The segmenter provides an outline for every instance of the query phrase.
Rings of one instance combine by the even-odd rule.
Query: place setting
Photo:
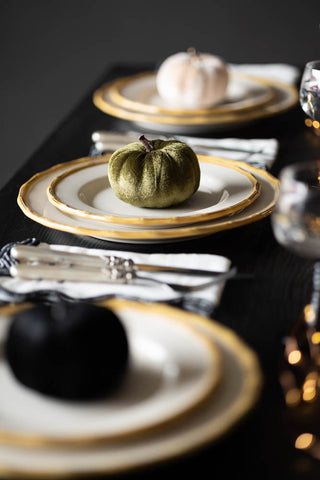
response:
[[[277,65],[240,65],[228,64],[222,57],[209,53],[201,53],[192,47],[183,52],[175,53],[164,60],[156,71],[139,73],[131,76],[117,79],[103,85],[94,92],[93,102],[103,112],[116,117],[130,121],[141,129],[150,129],[159,133],[192,134],[237,127],[267,117],[286,112],[298,102],[297,90],[294,84],[299,74],[295,67],[283,64]],[[187,82],[183,83],[183,78],[189,78]]]
[[[27,346],[41,356],[41,339],[32,337],[33,325],[32,307],[1,307],[1,344],[6,346],[6,356],[0,363],[0,376],[6,392],[1,403],[0,448],[1,468],[13,475],[49,475],[54,478],[64,475],[112,475],[138,469],[180,457],[219,438],[230,430],[255,403],[261,384],[260,370],[255,356],[239,338],[228,329],[197,315],[169,306],[114,299],[100,303],[97,308],[105,312],[103,318],[114,315],[125,328],[130,354],[119,387],[97,399],[91,399],[92,384],[84,374],[82,378],[85,400],[72,399],[80,387],[69,380],[67,388],[61,379],[58,389],[46,394],[42,393],[41,372],[36,373],[30,388],[27,356],[22,373],[12,352],[18,339],[13,326],[29,319]],[[36,307],[38,317],[44,314],[43,307]],[[117,346],[123,345],[116,336],[113,340]],[[90,324],[98,313],[91,311]],[[101,352],[101,358],[107,360],[106,353]],[[106,362],[103,368],[108,371],[110,365]],[[52,322],[56,318],[51,308]],[[72,360],[65,358],[65,365]],[[21,411],[16,405],[24,405]],[[79,303],[74,308],[80,310]],[[52,376],[58,375],[59,369]]]
[[[31,238],[7,245],[0,251],[0,342],[2,353],[0,365],[0,380],[4,390],[0,407],[0,471],[15,477],[20,475],[61,477],[72,476],[112,475],[139,470],[181,458],[223,437],[247,414],[257,401],[262,387],[262,375],[257,356],[233,331],[210,318],[219,304],[227,280],[246,278],[232,266],[230,260],[220,255],[200,254],[141,253],[46,244]]]
[[[123,201],[115,195],[108,179],[109,155],[101,156],[87,157],[57,165],[32,177],[21,187],[18,198],[18,203],[23,212],[31,219],[50,228],[111,241],[130,243],[159,243],[186,240],[241,226],[258,220],[270,214],[275,204],[278,192],[277,180],[268,172],[246,163],[198,154],[198,158],[201,180],[196,193],[190,198],[178,205],[167,208],[149,208],[137,207]]]

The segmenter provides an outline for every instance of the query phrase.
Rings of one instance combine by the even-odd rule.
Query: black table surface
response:
[[[87,95],[0,192],[1,209],[0,216],[0,245],[33,237],[45,242],[89,247],[150,252],[191,252],[221,254],[230,258],[240,271],[254,273],[254,279],[227,282],[220,305],[214,316],[215,320],[233,329],[257,354],[262,368],[264,384],[260,398],[254,409],[230,432],[219,441],[185,458],[126,475],[130,478],[158,478],[168,475],[200,474],[204,478],[212,478],[215,474],[230,478],[236,475],[245,478],[267,478],[306,479],[317,478],[320,474],[320,464],[294,448],[292,432],[284,420],[284,403],[278,380],[278,370],[283,347],[282,339],[298,319],[311,291],[312,262],[298,258],[277,244],[272,233],[269,217],[245,226],[199,239],[176,243],[144,245],[115,243],[69,234],[44,227],[27,218],[18,207],[16,201],[19,187],[35,173],[55,164],[86,156],[91,146],[91,132],[101,129],[126,130],[130,124],[102,113],[92,103],[92,91],[104,82],[122,76],[150,69],[148,65],[114,65],[90,88]],[[304,117],[298,105],[288,112],[230,131],[220,131],[218,136],[245,138],[275,138],[279,140],[279,152],[271,171],[276,177],[282,167],[293,162],[312,160],[320,157],[320,138],[304,125]],[[217,137],[217,132],[207,133]]]

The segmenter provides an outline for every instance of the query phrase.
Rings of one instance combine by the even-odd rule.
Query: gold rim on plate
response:
[[[228,164],[223,160],[199,157],[200,169],[202,163],[217,165],[237,172],[247,178],[251,184],[251,188],[247,196],[233,205],[216,211],[203,213],[191,214],[187,214],[179,216],[155,217],[143,217],[142,209],[136,209],[141,211],[141,216],[124,217],[120,215],[111,215],[95,213],[77,208],[63,201],[58,195],[57,188],[64,179],[78,172],[94,166],[108,163],[111,155],[109,154],[103,159],[96,160],[92,159],[88,160],[88,162],[70,169],[55,177],[51,182],[48,188],[47,193],[50,202],[57,208],[65,213],[91,220],[113,223],[139,225],[147,226],[150,225],[158,226],[165,225],[172,226],[184,224],[189,224],[211,220],[233,214],[249,205],[256,200],[260,193],[260,184],[253,175],[236,165],[232,164]],[[167,209],[169,213],[171,209]]]
[[[224,103],[211,108],[193,109],[174,109],[167,107],[149,103],[147,102],[148,98],[156,92],[156,72],[144,72],[121,78],[113,81],[110,87],[110,99],[114,104],[127,109],[148,113],[159,113],[188,116],[193,115],[213,115],[224,114],[230,112],[252,110],[250,109],[258,108],[270,102],[274,98],[275,93],[271,85],[266,84],[266,82],[249,75],[238,73],[230,72],[230,78],[235,79],[246,80],[251,82],[264,89],[264,93],[259,100],[249,99],[238,101],[239,105],[235,105],[236,102]],[[150,78],[154,81],[150,91],[143,90],[145,101],[138,101],[130,99],[123,94],[123,90],[129,85],[135,82]]]
[[[262,374],[256,354],[230,329],[216,322],[192,313],[162,304],[148,304],[118,299],[113,299],[102,303],[107,307],[119,312],[124,309],[129,313],[132,309],[143,312],[172,318],[184,322],[212,341],[222,353],[223,373],[220,387],[212,396],[211,400],[193,414],[187,417],[185,421],[176,423],[164,431],[152,433],[148,436],[114,444],[100,445],[69,449],[49,446],[45,448],[36,446],[27,449],[9,445],[0,445],[0,473],[15,478],[23,477],[34,478],[48,477],[55,478],[66,476],[81,477],[101,474],[110,475],[123,472],[129,472],[175,459],[208,445],[225,435],[254,407],[260,395],[262,384]]]
[[[107,425],[104,431],[73,433],[67,435],[62,433],[31,432],[18,427],[14,431],[2,428],[0,419],[0,442],[26,446],[80,446],[122,441],[130,439],[136,439],[146,435],[169,427],[185,418],[203,405],[218,386],[221,379],[221,357],[219,349],[203,334],[189,325],[180,318],[172,316],[163,316],[160,320],[162,328],[171,328],[171,335],[174,331],[171,327],[179,329],[179,334],[184,336],[186,342],[191,340],[201,352],[202,357],[201,363],[205,357],[206,364],[201,366],[201,375],[197,379],[197,384],[190,389],[191,382],[186,384],[187,388],[183,394],[188,396],[178,403],[174,402],[168,409],[160,411],[156,416],[154,411],[141,421],[128,422],[114,430]],[[19,305],[9,311],[5,308],[0,307],[0,323],[7,316],[10,323],[10,316],[25,309],[30,308],[31,304],[23,306]],[[121,311],[118,307],[117,313],[131,333],[133,324],[132,316],[127,318],[121,318]],[[190,375],[190,371],[180,364],[176,367],[181,370],[181,377],[177,384],[178,388],[182,386],[183,376]],[[111,399],[111,408],[101,413],[101,421],[104,415],[117,415],[114,406],[114,400]],[[32,392],[43,404],[52,400],[56,403],[56,399]],[[124,393],[118,401],[124,402],[118,414],[124,416],[126,411],[130,410],[130,405],[125,410]],[[91,412],[95,410],[95,402],[85,402],[85,408],[92,406]],[[64,405],[69,408],[71,403],[58,400],[58,408]],[[23,391],[29,392],[29,389],[19,382],[15,381]],[[176,385],[172,382],[172,394],[174,394]],[[98,302],[98,304],[104,306],[106,302]],[[146,406],[145,399],[143,399],[145,410]],[[2,331],[2,341],[5,339]],[[49,404],[46,409],[51,409]],[[7,362],[3,358],[1,362]],[[168,388],[164,388],[165,393]],[[147,316],[146,321],[150,320]],[[162,382],[166,381],[163,377]],[[99,411],[101,407],[97,406]]]
[[[296,87],[292,85],[274,80],[264,79],[258,79],[274,89],[275,95],[269,102],[259,108],[241,112],[230,112],[223,114],[196,114],[189,116],[185,116],[177,114],[150,113],[146,112],[133,110],[120,106],[113,102],[110,96],[110,90],[113,86],[113,82],[106,83],[96,90],[93,95],[93,102],[97,108],[106,113],[119,118],[139,123],[159,125],[180,126],[207,126],[209,125],[217,127],[230,124],[240,124],[267,117],[277,114],[285,112],[294,106],[298,101],[298,93]]]
[[[60,212],[64,217],[60,220],[54,220],[46,215],[46,204],[51,205],[47,197],[47,188],[53,178],[64,170],[88,162],[90,156],[56,165],[42,172],[37,173],[21,186],[17,200],[20,207],[27,217],[47,227],[75,234],[105,239],[130,242],[137,241],[159,241],[182,240],[206,235],[242,226],[259,220],[271,214],[277,201],[279,190],[279,181],[268,172],[242,162],[220,159],[227,164],[234,164],[255,175],[260,183],[264,181],[272,191],[271,198],[263,205],[263,187],[257,200],[240,212],[228,217],[185,227],[173,227],[154,230],[150,229],[131,231],[117,231],[108,225],[109,229],[105,229],[102,222],[93,222],[83,219],[75,219]],[[40,183],[48,180],[45,190],[40,192],[40,197],[37,201],[37,206],[31,205],[30,198]],[[215,157],[204,155],[198,155],[199,161],[214,161]],[[260,201],[263,206],[256,208]],[[82,221],[86,226],[78,225]]]

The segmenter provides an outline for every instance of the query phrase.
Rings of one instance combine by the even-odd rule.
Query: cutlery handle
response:
[[[115,271],[111,270],[82,268],[78,267],[74,269],[67,267],[63,267],[59,265],[37,265],[20,264],[10,267],[10,276],[30,280],[51,280],[60,282],[64,281],[79,282],[102,283],[129,283],[133,278],[120,271]]]
[[[19,261],[31,263],[31,262],[40,263],[46,263],[50,265],[58,264],[61,266],[79,265],[80,267],[101,268],[109,265],[111,267],[115,261],[116,257],[101,255],[86,255],[78,253],[51,249],[49,246],[39,246],[35,247],[31,246],[20,245],[12,248],[11,253],[12,257]],[[127,261],[121,258],[121,262],[117,262],[117,264],[121,263],[123,264]]]

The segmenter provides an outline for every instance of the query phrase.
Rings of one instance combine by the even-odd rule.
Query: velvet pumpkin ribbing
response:
[[[118,198],[137,207],[164,208],[181,203],[198,190],[200,179],[200,169],[197,157],[193,150],[187,144],[174,140],[165,141],[161,140],[148,141],[152,150],[148,152],[142,142],[136,142],[129,144],[113,153],[109,161],[108,174],[111,187]]]

